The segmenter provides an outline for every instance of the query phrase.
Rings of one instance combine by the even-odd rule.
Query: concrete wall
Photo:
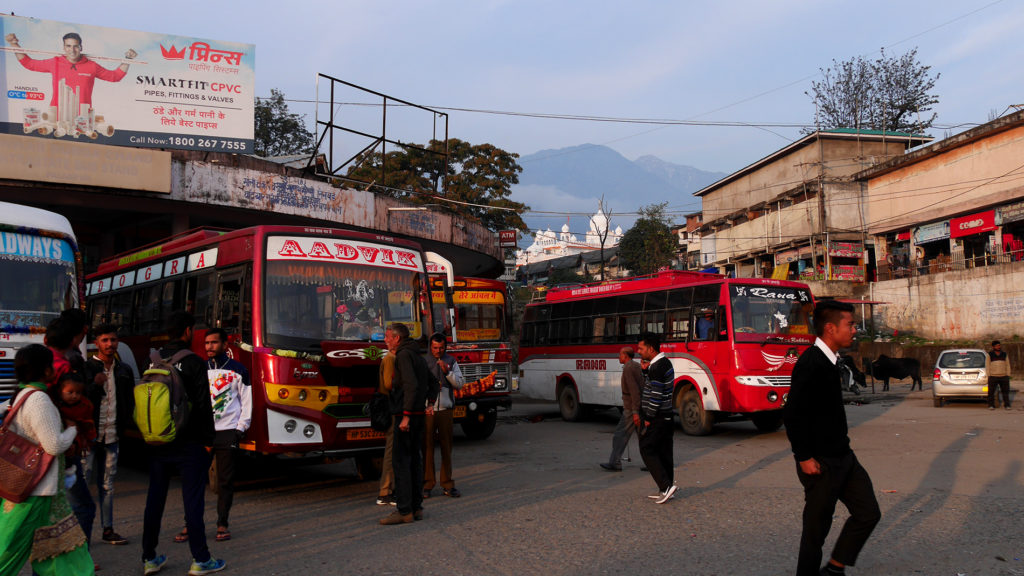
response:
[[[1024,336],[1024,296],[1018,288],[1024,284],[1024,261],[908,278],[876,282],[870,288],[870,299],[888,303],[883,305],[876,305],[874,319],[878,328],[913,333],[924,338],[950,340],[974,340],[1009,339],[1015,336]]]

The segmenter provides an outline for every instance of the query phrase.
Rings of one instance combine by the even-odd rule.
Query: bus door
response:
[[[227,331],[229,335],[239,334],[242,322],[243,287],[245,283],[245,275],[242,266],[218,271],[215,291],[216,295],[213,325]]]
[[[696,356],[711,373],[712,386],[719,383],[730,365],[727,326],[725,319],[724,309],[720,304],[721,284],[695,286],[693,300],[691,308],[690,333],[687,349],[692,355]],[[721,389],[713,391],[701,389],[700,394],[703,399],[711,393],[717,396]]]

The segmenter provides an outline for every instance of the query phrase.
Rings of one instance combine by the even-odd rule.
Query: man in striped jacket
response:
[[[662,504],[673,498],[677,488],[674,482],[672,397],[674,385],[674,370],[670,360],[660,352],[660,337],[652,333],[643,333],[637,348],[643,361],[641,365],[644,377],[641,393],[641,415],[634,416],[644,421],[637,426],[640,431],[639,447],[642,458],[658,486],[659,494],[648,496],[658,504]]]

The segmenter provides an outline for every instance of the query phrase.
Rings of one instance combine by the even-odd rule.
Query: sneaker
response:
[[[387,505],[394,504],[392,497],[389,495],[385,495],[377,497],[376,504],[379,505]]]
[[[673,484],[662,494],[660,498],[655,501],[656,504],[662,504],[673,498],[675,493],[677,490],[677,485]]]
[[[144,561],[144,575],[147,576],[154,574],[160,571],[162,567],[167,561],[166,555],[159,555],[152,559]]]
[[[193,560],[188,574],[191,576],[200,576],[221,571],[225,568],[226,562],[222,559],[211,558],[205,562],[198,562]]]
[[[102,536],[103,541],[112,545],[124,545],[128,543],[128,540],[124,538],[117,533],[111,528],[104,528]]]
[[[410,513],[404,515],[396,510],[393,513],[379,520],[381,525],[394,525],[406,523],[412,523],[414,520],[414,514]]]
[[[991,410],[995,410],[995,407],[993,406],[989,406],[988,409]]]

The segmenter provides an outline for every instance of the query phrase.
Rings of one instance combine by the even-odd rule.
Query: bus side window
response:
[[[242,279],[242,286],[241,303],[239,308],[241,337],[243,342],[253,342],[252,327],[252,287],[253,281],[252,268],[252,264],[247,264]]]
[[[716,335],[715,306],[710,304],[703,305],[694,305],[693,316],[691,323],[694,329],[692,337],[694,341],[714,341]]]
[[[121,336],[136,334],[134,326],[130,325],[127,321],[131,319],[131,310],[133,294],[131,291],[115,292],[110,299],[109,318],[109,322],[121,327]]]
[[[210,328],[213,320],[213,307],[214,275],[212,271],[186,279],[185,310],[191,313],[196,319],[195,329],[205,329]]]
[[[229,272],[220,274],[218,279],[219,283],[217,290],[218,295],[215,303],[217,310],[216,326],[224,329],[230,334],[238,333],[240,321],[240,305],[242,293],[242,274]]]

